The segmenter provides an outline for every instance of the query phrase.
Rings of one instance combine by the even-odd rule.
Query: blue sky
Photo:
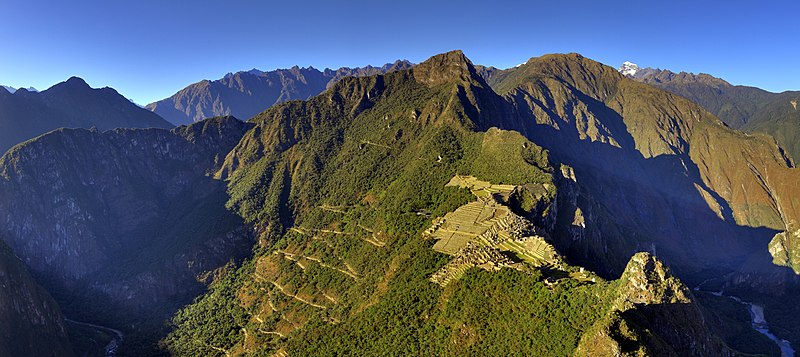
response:
[[[110,86],[142,105],[163,98],[196,81],[221,78],[225,73],[253,68],[268,70],[296,65],[326,67],[377,65],[403,58],[417,63],[432,55],[454,49],[462,49],[474,63],[506,68],[546,53],[575,52],[616,67],[626,59],[645,66],[714,74],[736,84],[754,85],[773,91],[800,89],[798,1],[775,2],[701,1],[474,1],[261,1],[219,0],[163,1],[74,0],[68,1],[0,0],[0,84],[44,89],[71,76],[81,76],[93,87]]]

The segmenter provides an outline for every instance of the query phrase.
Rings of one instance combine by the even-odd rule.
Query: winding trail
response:
[[[77,321],[66,318],[65,317],[65,321],[74,324],[92,328],[103,331],[112,333],[115,337],[107,344],[105,349],[107,357],[115,357],[118,349],[119,345],[124,338],[124,334],[119,330],[114,329],[109,327],[98,325],[90,323]]]

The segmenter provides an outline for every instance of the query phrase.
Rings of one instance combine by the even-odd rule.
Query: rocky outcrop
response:
[[[4,243],[0,241],[0,356],[50,356],[55,357],[72,356],[73,352],[69,342],[63,317],[57,304],[48,293],[35,282],[22,263]]]
[[[623,274],[610,310],[606,316],[600,320],[584,334],[575,353],[576,356],[731,356],[735,354],[722,344],[706,323],[700,308],[695,302],[690,290],[670,272],[669,268],[654,256],[648,253],[637,253],[632,257]]]
[[[788,266],[793,267],[796,272],[800,269],[800,229],[791,226],[789,230],[776,234],[770,242],[769,245],[769,251],[773,258],[773,262],[778,265]]]

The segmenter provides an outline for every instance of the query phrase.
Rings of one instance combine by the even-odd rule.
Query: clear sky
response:
[[[293,65],[337,68],[343,66],[379,65],[399,59],[421,62],[431,55],[461,48],[474,63],[506,68],[547,53],[574,51],[617,68],[625,59],[644,66],[713,74],[736,84],[754,85],[773,91],[800,89],[800,21],[800,1],[615,1],[449,1],[347,1],[137,0],[72,0],[68,1],[0,0],[0,83],[16,87],[33,86],[41,90],[76,74],[95,87],[110,86],[142,105],[168,96],[189,84],[204,79],[217,79],[229,72],[254,68],[269,70]]]

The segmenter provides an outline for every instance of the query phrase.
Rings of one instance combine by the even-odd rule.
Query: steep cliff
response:
[[[496,126],[520,131],[533,141],[549,150],[555,159],[574,168],[578,191],[586,193],[584,207],[564,208],[564,214],[581,208],[586,227],[582,239],[565,240],[561,247],[601,271],[601,265],[619,272],[624,264],[616,253],[610,262],[606,251],[619,249],[631,255],[636,250],[657,250],[685,272],[699,271],[710,267],[738,269],[740,263],[749,260],[768,262],[767,241],[781,231],[793,232],[800,212],[797,190],[798,171],[772,138],[762,135],[749,135],[731,129],[701,107],[683,98],[624,77],[614,69],[575,54],[532,57],[527,63],[493,77],[494,88],[513,106],[515,115],[497,120]],[[573,217],[563,217],[562,227],[570,223]]]
[[[632,78],[636,80],[679,95],[688,99],[702,106],[732,127],[737,128],[742,128],[750,121],[754,114],[763,109],[766,104],[772,100],[775,94],[758,88],[745,86],[735,86],[722,79],[703,73],[698,74],[683,72],[677,73],[667,70],[646,68],[636,72]]]
[[[570,196],[554,189],[556,181],[575,177],[565,165],[559,173],[551,164],[549,153],[518,133],[489,127],[504,124],[514,111],[512,105],[494,92],[460,50],[435,56],[410,70],[379,76],[344,79],[319,96],[304,102],[291,102],[275,106],[252,120],[256,125],[227,157],[217,176],[229,181],[232,208],[258,229],[260,250],[240,270],[214,285],[211,292],[174,316],[175,329],[162,345],[175,355],[241,355],[257,353],[285,355],[352,354],[517,355],[535,352],[547,357],[573,354],[584,332],[606,315],[619,293],[619,283],[608,282],[581,268],[554,260],[537,265],[516,254],[525,240],[508,239],[513,227],[494,230],[486,225],[508,210],[498,209],[491,199],[467,205],[481,195],[514,203],[513,207],[535,210],[539,227],[526,229],[549,237],[545,228],[555,232],[556,200],[570,201]],[[518,245],[504,253],[487,246],[472,250],[476,255],[467,264],[435,252],[439,243],[424,239],[423,230],[441,221],[438,216],[452,221],[436,239],[459,240],[472,233],[479,241],[494,233],[498,242]],[[447,185],[457,173],[495,184],[470,192]],[[546,256],[548,244],[533,244],[550,238],[538,237],[529,241]],[[547,192],[538,195],[515,192],[514,186]],[[438,280],[437,276],[456,270],[458,278]],[[678,279],[663,277],[673,288]],[[656,283],[652,294],[665,294]],[[528,227],[532,222],[513,214]],[[576,215],[570,223],[583,224]]]
[[[0,356],[50,356],[55,357],[72,356],[73,352],[69,342],[63,317],[57,304],[47,292],[35,282],[22,263],[4,243],[0,241]]]
[[[703,322],[681,326],[680,319],[703,319],[689,291],[656,259],[636,251],[659,252],[682,276],[694,281],[714,277],[745,286],[769,273],[789,271],[772,265],[766,243],[779,232],[789,230],[798,205],[792,192],[797,173],[772,140],[731,130],[702,108],[682,98],[621,76],[613,69],[575,54],[543,56],[508,71],[475,67],[459,50],[436,56],[410,69],[372,76],[343,78],[312,99],[277,104],[244,124],[230,117],[172,130],[118,130],[104,133],[64,129],[17,147],[0,160],[0,219],[8,242],[56,294],[66,300],[92,304],[100,297],[114,308],[89,307],[126,325],[140,324],[129,317],[157,306],[169,313],[203,289],[197,278],[215,277],[209,291],[174,315],[171,333],[159,345],[173,355],[315,354],[364,354],[511,355],[542,351],[543,355],[563,356],[600,346],[635,353],[702,354],[726,353]],[[441,253],[450,243],[468,248],[466,265]],[[454,176],[492,183],[479,189],[447,186]],[[445,216],[450,222],[434,243],[422,233]],[[505,221],[496,219],[505,214],[525,223],[524,237]],[[252,252],[241,266],[225,262]],[[464,239],[486,240],[475,250]],[[609,282],[579,264],[609,279],[623,275],[619,282]],[[448,279],[435,278],[444,270]]]
[[[800,92],[794,91],[775,93],[753,87],[732,85],[724,80],[707,74],[677,73],[666,70],[647,68],[636,72],[633,79],[682,96],[700,105],[732,127],[751,133],[765,133],[773,136],[794,160],[800,160],[800,128],[797,124],[800,113],[797,109],[797,103],[800,98]]]
[[[62,304],[70,317],[125,329],[133,320],[144,329],[147,324],[158,326],[161,320],[202,292],[204,274],[246,255],[253,244],[251,231],[239,217],[225,208],[227,197],[225,184],[209,177],[220,165],[225,155],[252,125],[229,117],[213,119],[171,131],[160,129],[121,129],[105,132],[76,129],[61,129],[15,147],[0,159],[0,235]]]

